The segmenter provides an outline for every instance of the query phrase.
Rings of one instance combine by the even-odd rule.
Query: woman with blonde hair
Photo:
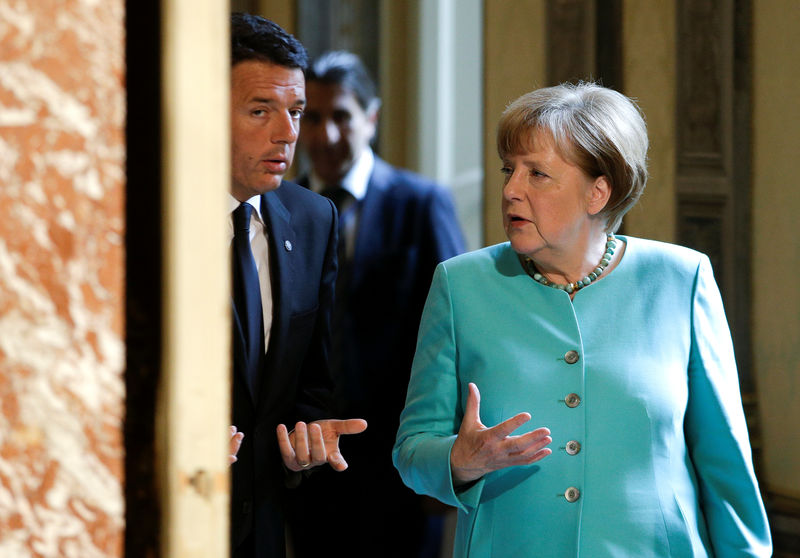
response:
[[[507,242],[450,259],[437,267],[422,319],[408,393],[393,454],[394,463],[408,487],[459,508],[454,554],[458,557],[688,557],[771,556],[770,533],[753,468],[729,328],[708,257],[687,248],[615,234],[625,213],[638,201],[646,182],[647,132],[637,105],[618,92],[590,83],[538,89],[515,100],[501,116],[496,139],[504,177],[502,208]]]

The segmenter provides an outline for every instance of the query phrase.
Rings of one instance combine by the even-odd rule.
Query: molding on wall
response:
[[[677,57],[678,67],[676,121],[676,131],[677,243],[709,253],[725,305],[736,349],[741,388],[744,393],[752,393],[755,389],[751,371],[751,295],[750,291],[751,245],[751,192],[752,188],[750,128],[751,116],[751,57],[750,40],[752,23],[750,0],[721,0],[717,2],[699,2],[680,0],[677,4]]]

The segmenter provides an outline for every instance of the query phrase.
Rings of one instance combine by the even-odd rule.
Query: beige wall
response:
[[[58,2],[0,2],[0,556],[20,558],[42,556],[102,558],[121,555],[124,514],[122,491],[123,457],[121,422],[123,414],[124,220],[124,109],[123,0],[92,2],[65,0]]]
[[[521,95],[545,84],[546,73],[545,44],[545,0],[491,0],[484,3],[484,58],[485,62],[484,109],[485,141],[484,167],[485,171],[484,192],[484,244],[490,245],[505,241],[506,237],[502,227],[501,202],[502,175],[499,171],[501,164],[497,156],[495,136],[496,125],[503,110],[509,103]]]
[[[415,67],[418,40],[417,36],[418,2],[397,2],[393,0],[381,0],[380,8],[382,13],[380,33],[382,38],[380,49],[381,73],[379,87],[382,102],[379,129],[380,155],[391,164],[412,169],[418,158],[417,142],[413,139],[418,136],[418,119],[411,116],[419,114],[419,103],[415,93],[418,89],[418,77],[419,69]],[[397,45],[405,45],[401,50]]]
[[[258,0],[257,4],[259,8],[257,13],[275,22],[288,32],[294,34],[296,30],[296,5],[295,0]]]
[[[624,219],[625,232],[630,235],[673,242],[675,238],[675,88],[676,61],[675,28],[675,0],[665,0],[661,2],[645,2],[631,1],[623,2],[623,35],[624,93],[637,101],[645,116],[650,144],[648,159],[649,178],[647,187],[639,203],[629,213]]]
[[[758,392],[764,444],[764,463],[768,489],[800,499],[800,437],[797,426],[800,422],[800,290],[797,279],[800,275],[800,244],[797,231],[800,220],[800,193],[796,181],[800,173],[800,105],[797,100],[800,89],[800,48],[796,40],[800,25],[800,4],[795,0],[754,1],[753,168],[753,316],[754,366]]]

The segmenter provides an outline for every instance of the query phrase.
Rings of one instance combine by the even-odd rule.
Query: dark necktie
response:
[[[322,195],[331,199],[336,207],[341,219],[356,202],[356,198],[346,189],[339,185],[327,187],[321,191]]]
[[[252,395],[257,395],[257,391],[259,371],[264,352],[263,314],[258,273],[251,249],[249,227],[253,207],[247,203],[242,203],[233,213],[234,238],[233,243],[233,282],[234,302],[245,337],[247,376]]]

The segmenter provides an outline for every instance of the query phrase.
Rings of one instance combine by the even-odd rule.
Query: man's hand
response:
[[[230,425],[230,435],[229,458],[229,464],[235,463],[238,459],[237,454],[241,446],[242,441],[244,437],[244,433],[238,432],[236,426]]]
[[[468,397],[462,422],[451,452],[450,462],[453,479],[456,485],[468,483],[478,479],[490,472],[508,467],[535,463],[553,452],[545,446],[552,442],[548,428],[539,428],[523,435],[509,436],[513,431],[531,419],[531,414],[523,412],[516,415],[491,428],[487,428],[480,420],[480,394],[476,385],[470,382]]]
[[[367,423],[362,419],[353,419],[341,420],[331,419],[315,421],[307,425],[303,422],[298,422],[290,434],[285,425],[281,424],[277,426],[277,434],[279,446],[283,461],[286,467],[293,471],[300,471],[328,463],[335,471],[343,471],[348,467],[339,450],[339,439],[341,435],[362,433],[367,427]]]

